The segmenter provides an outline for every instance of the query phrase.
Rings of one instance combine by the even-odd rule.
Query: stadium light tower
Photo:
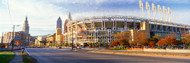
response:
[[[171,24],[171,18],[172,16],[171,11],[171,10],[168,6],[168,11],[169,17],[169,21]]]
[[[160,5],[157,5],[157,10],[160,15],[160,20],[162,20],[162,11],[161,13],[162,10]]]
[[[139,0],[139,6],[141,10],[142,16],[141,16],[143,19],[143,4],[142,0]]]
[[[148,2],[146,2],[146,9],[148,13],[148,19],[150,19],[150,6]]]
[[[156,7],[154,3],[152,3],[152,10],[154,14],[154,18],[156,21]]]
[[[163,12],[165,16],[165,21],[167,21],[167,19],[166,8],[167,7],[163,6]],[[164,20],[163,19],[163,21],[164,21]]]

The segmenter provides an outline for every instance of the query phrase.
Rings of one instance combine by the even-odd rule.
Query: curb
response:
[[[28,49],[23,50],[30,56],[30,53],[26,50]]]
[[[84,51],[94,53],[99,53],[110,54],[114,54],[125,55],[129,55],[142,56],[147,56],[158,57],[162,57],[173,58],[177,58],[190,59],[190,55],[186,54],[175,54],[161,53],[154,53],[140,52],[118,52],[108,51],[104,51],[90,50],[73,50],[76,51]]]

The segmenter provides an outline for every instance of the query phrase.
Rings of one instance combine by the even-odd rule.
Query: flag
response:
[[[149,10],[150,10],[150,6],[148,2],[146,2],[146,9]]]
[[[139,7],[142,8],[143,8],[143,4],[141,0],[139,0]]]
[[[171,14],[171,10],[168,6],[168,14]]]
[[[156,7],[154,3],[152,3],[152,11],[155,12],[156,11]]]
[[[163,6],[163,13],[166,13],[166,8],[167,7]]]
[[[160,12],[161,12],[161,8],[160,5],[157,5],[157,11]]]

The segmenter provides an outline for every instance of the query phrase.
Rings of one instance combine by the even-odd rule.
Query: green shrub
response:
[[[127,50],[127,49],[122,47],[119,47],[111,49],[112,50]]]
[[[188,49],[190,49],[190,45],[188,45]]]

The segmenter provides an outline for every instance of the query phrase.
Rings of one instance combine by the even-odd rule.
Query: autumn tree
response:
[[[176,38],[171,38],[173,37],[169,38],[165,38],[169,48],[171,48],[172,44],[173,46],[177,45],[176,41],[177,43]]]
[[[158,45],[165,47],[163,46],[169,46],[167,47],[171,48],[171,46],[177,46],[179,44],[176,40],[176,38],[174,38],[170,37],[170,39],[168,36],[167,38],[159,40],[158,43]]]
[[[157,38],[146,38],[142,44],[145,46],[149,46],[153,48],[155,45],[156,47],[156,43],[158,42],[158,39]]]
[[[162,48],[166,46],[167,45],[166,40],[167,39],[163,39],[159,40],[157,44],[160,46],[162,46]]]
[[[181,41],[185,44],[186,44],[190,45],[190,34],[184,34],[182,38],[181,36]]]
[[[119,40],[118,39],[119,45],[123,45],[121,46],[125,47],[129,46],[129,40],[125,38],[123,38]]]
[[[123,38],[118,40],[112,41],[110,45],[113,46],[121,46],[125,47],[129,46],[129,41],[125,38]]]
[[[121,32],[114,34],[114,38],[117,39],[110,44],[112,46],[120,46],[120,45],[125,47],[129,45],[129,34],[131,33],[127,32]]]
[[[119,46],[119,44],[118,40],[114,40],[116,41],[112,41],[110,45],[113,46]]]
[[[137,32],[139,33],[136,33],[134,39],[134,43],[137,43],[137,47],[138,45],[142,46],[145,46],[146,43],[143,43],[146,41],[143,41],[147,38],[148,38],[145,33],[141,32]]]

